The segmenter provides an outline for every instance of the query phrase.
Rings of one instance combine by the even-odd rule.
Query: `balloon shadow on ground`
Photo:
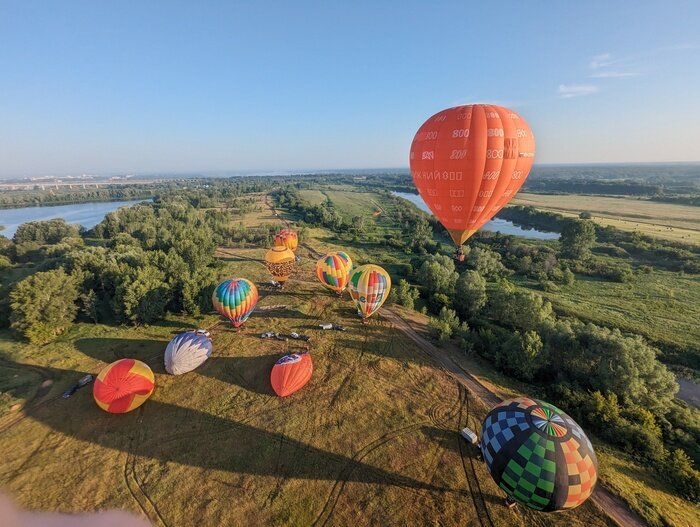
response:
[[[269,379],[271,369],[274,364],[284,353],[282,352],[268,355],[252,356],[219,357],[214,355],[193,371],[201,375],[219,380],[226,383],[234,384],[244,389],[260,394],[274,396]],[[123,358],[130,358],[139,360],[147,364],[155,373],[168,375],[164,366],[164,352],[168,343],[164,341],[131,339],[105,338],[87,338],[78,340],[74,343],[78,349],[88,356],[108,363]]]
[[[399,487],[428,492],[461,492],[461,490],[442,487],[369,465],[353,458],[310,445],[281,433],[266,430],[241,422],[151,399],[135,411],[125,414],[110,414],[99,409],[93,400],[91,390],[85,388],[68,399],[57,398],[47,404],[26,408],[28,417],[66,436],[130,454],[210,470],[217,470],[254,475],[332,481],[348,481]],[[63,389],[87,372],[43,367],[46,378],[57,379],[58,389]],[[14,363],[13,368],[22,370],[25,365]]]
[[[169,341],[142,339],[98,338],[83,338],[75,341],[76,348],[85,355],[108,363],[125,358],[137,359],[147,364],[156,373],[166,373],[164,368],[163,353]]]

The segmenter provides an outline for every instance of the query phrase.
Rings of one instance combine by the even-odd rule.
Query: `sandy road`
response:
[[[488,389],[478,380],[460,367],[431,343],[421,336],[399,315],[390,309],[384,308],[380,314],[392,323],[407,336],[425,353],[429,356],[449,375],[468,390],[488,407],[493,407],[503,400]],[[596,487],[591,498],[595,505],[605,513],[614,521],[621,526],[640,527],[647,525],[635,512],[631,510],[618,498],[599,483]]]

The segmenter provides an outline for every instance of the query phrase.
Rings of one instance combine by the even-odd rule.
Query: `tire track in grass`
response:
[[[127,453],[124,465],[123,475],[126,486],[134,500],[136,501],[144,514],[152,524],[161,527],[168,527],[155,503],[145,491],[138,479],[136,468],[136,463],[137,457],[132,453],[130,448]],[[138,409],[139,414],[138,419],[138,427],[142,431],[136,441],[143,442],[143,406]],[[133,438],[129,441],[133,444],[134,440]]]
[[[409,431],[418,429],[422,424],[414,424],[394,430],[383,435],[366,445],[354,455],[350,459],[343,468],[334,484],[322,510],[312,524],[314,526],[323,526],[327,525],[333,514],[335,508],[352,473],[362,462],[369,454],[403,434]]]
[[[482,527],[494,526],[493,524],[478,481],[474,468],[473,460],[471,456],[465,456],[465,447],[464,442],[461,436],[457,435],[458,446],[465,477],[469,490],[477,519]],[[469,403],[467,391],[459,383],[458,386],[461,403],[458,422],[460,427],[467,424],[469,420]],[[468,464],[465,457],[469,460]]]

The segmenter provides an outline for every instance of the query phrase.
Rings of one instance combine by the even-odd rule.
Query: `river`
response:
[[[480,230],[485,230],[499,232],[503,234],[543,240],[555,240],[559,238],[559,233],[542,231],[520,227],[509,221],[496,218],[486,223]],[[392,192],[393,195],[400,197],[409,201],[425,212],[432,214],[428,207],[419,194],[400,192]]]
[[[134,200],[132,201],[90,202],[65,205],[27,207],[8,209],[0,209],[0,224],[6,228],[0,231],[0,235],[12,238],[20,224],[35,221],[41,221],[59,218],[63,218],[68,223],[77,224],[89,229],[99,223],[108,213],[125,206],[129,206],[149,200]]]

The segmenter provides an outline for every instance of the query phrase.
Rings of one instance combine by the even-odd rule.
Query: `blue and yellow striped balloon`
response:
[[[348,285],[352,268],[352,260],[344,251],[336,251],[327,254],[317,261],[316,268],[316,274],[319,281],[327,288],[338,294],[342,293]]]
[[[212,295],[212,303],[217,312],[229,319],[232,325],[237,328],[243,324],[253,312],[257,303],[259,295],[256,286],[250,281],[246,279],[241,278],[237,279],[227,280],[217,286]]]
[[[378,310],[387,298],[391,288],[391,280],[390,276],[386,270],[379,266],[371,264],[367,264],[356,268],[352,271],[348,288],[352,298],[355,302],[359,314],[363,320],[368,318]]]

